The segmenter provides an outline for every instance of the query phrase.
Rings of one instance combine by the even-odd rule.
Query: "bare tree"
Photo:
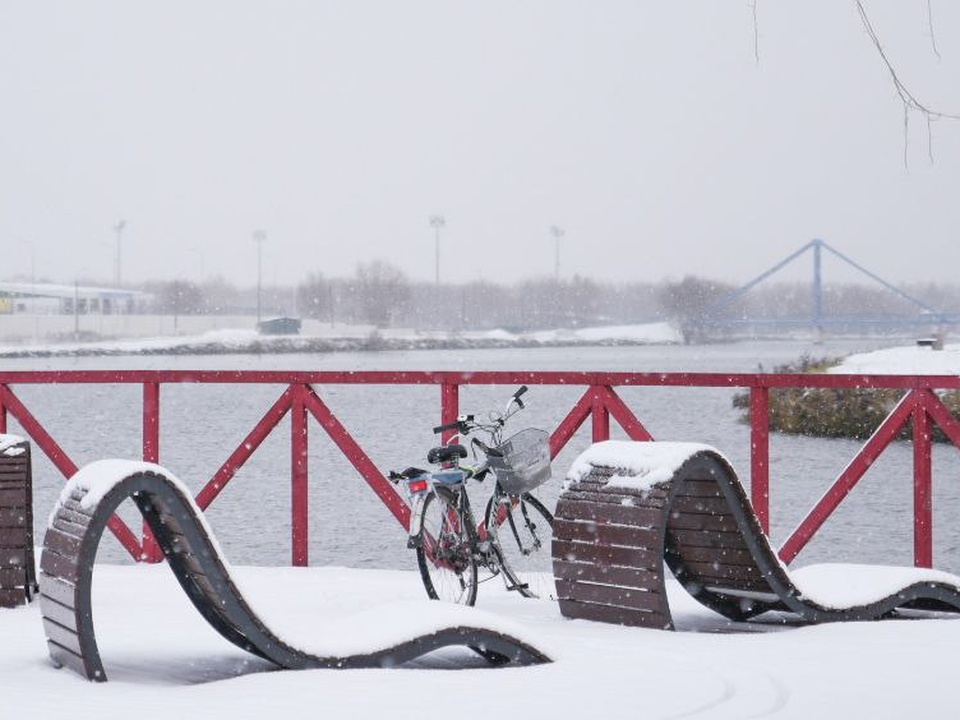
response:
[[[333,285],[319,273],[310,273],[305,281],[298,286],[296,291],[297,297],[297,306],[302,314],[309,318],[316,319],[330,319],[333,305]]]
[[[402,313],[411,296],[410,286],[406,276],[396,267],[388,263],[379,261],[358,265],[355,277],[355,298],[360,315],[363,320],[379,328],[389,326],[394,315]]]

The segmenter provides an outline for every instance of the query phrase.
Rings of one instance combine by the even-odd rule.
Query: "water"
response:
[[[805,354],[815,357],[838,356],[879,346],[878,342],[834,342],[819,346],[795,342],[757,342],[707,346],[340,353],[319,355],[71,358],[4,361],[4,369],[459,370],[693,371],[748,372],[792,362]],[[414,568],[402,529],[314,421],[309,421],[310,518],[309,549],[312,564],[370,567]],[[164,385],[161,392],[161,462],[197,493],[284,390],[283,386]],[[795,562],[799,564],[828,561],[912,564],[912,448],[902,443],[889,447]],[[239,564],[285,565],[291,560],[289,420],[283,421],[208,509],[208,518],[230,561]],[[141,388],[136,385],[21,386],[13,389],[78,465],[104,457],[138,458],[141,451]],[[315,389],[378,466],[385,470],[421,464],[434,438],[429,429],[439,421],[439,389],[434,386],[320,386]],[[730,403],[736,390],[724,388],[622,388],[617,391],[656,439],[707,442],[721,450],[749,485],[749,430]],[[853,441],[775,436],[771,438],[771,536],[780,545],[861,447]],[[954,447],[934,448],[935,566],[960,573],[960,495],[953,485],[960,475],[960,459]],[[584,388],[533,386],[527,396],[528,409],[514,419],[515,429],[530,425],[553,429],[578,399]],[[39,539],[64,478],[35,450],[36,526]],[[461,389],[461,410],[479,412],[504,403],[514,388],[467,385]],[[555,478],[541,491],[551,508],[559,491],[559,481],[573,457],[590,443],[588,422],[554,462]],[[111,536],[101,558],[123,562],[126,555]],[[136,529],[140,525],[131,506],[120,513]],[[9,432],[23,432],[11,418]],[[614,425],[614,437],[624,437]]]

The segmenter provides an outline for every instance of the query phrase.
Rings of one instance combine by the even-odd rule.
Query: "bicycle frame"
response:
[[[479,544],[489,537],[485,527],[476,523],[466,486],[466,479],[460,487],[454,488],[443,485],[437,484],[427,491],[419,494],[414,500],[411,510],[411,518],[407,546],[412,549],[418,547],[424,542],[423,511],[428,496],[432,494],[437,495],[449,505],[455,507],[464,520],[472,551],[478,552]]]

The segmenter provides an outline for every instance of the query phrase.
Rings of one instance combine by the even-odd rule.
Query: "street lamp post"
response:
[[[565,231],[561,228],[553,224],[550,228],[550,232],[553,236],[555,240],[555,277],[559,282],[560,274],[560,240],[565,235]]]
[[[122,279],[121,272],[121,249],[122,233],[126,224],[126,220],[121,218],[114,224],[113,229],[116,235],[116,248],[114,274],[114,284],[116,288],[120,288]]]
[[[445,226],[445,218],[441,215],[432,215],[429,219],[430,227],[434,229],[435,233],[435,281],[438,285],[440,281],[440,229]]]
[[[253,239],[257,246],[257,324],[258,330],[261,322],[261,317],[262,277],[262,246],[267,237],[265,231],[261,230],[256,230],[253,234]]]

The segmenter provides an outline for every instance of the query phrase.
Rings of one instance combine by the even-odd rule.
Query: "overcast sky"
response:
[[[265,282],[297,283],[312,272],[345,277],[361,262],[385,259],[416,280],[434,279],[433,213],[442,215],[440,270],[447,282],[553,276],[556,244],[550,226],[561,227],[560,273],[614,281],[679,279],[690,273],[739,283],[751,279],[816,236],[890,281],[957,281],[960,264],[960,121],[931,123],[933,163],[928,156],[926,120],[912,112],[905,148],[903,106],[851,0],[756,1],[756,32],[749,0],[316,1],[0,2],[0,279],[20,274],[71,283],[76,277],[114,279],[117,219],[127,220],[121,237],[122,281],[220,276],[245,286],[257,282],[257,228],[266,232],[261,263]],[[924,0],[863,0],[874,25],[904,83],[934,109],[960,115],[960,2],[931,0],[936,56]],[[824,265],[826,281],[849,277],[832,260]],[[792,275],[809,277],[806,261]]]

